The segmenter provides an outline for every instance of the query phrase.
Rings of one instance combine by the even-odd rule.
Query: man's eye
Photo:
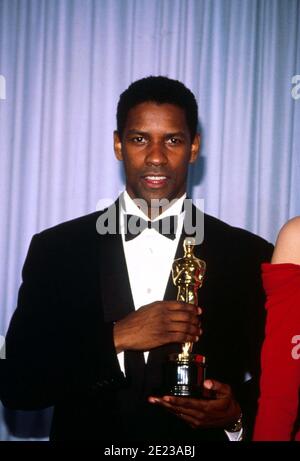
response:
[[[173,144],[179,144],[181,143],[181,139],[176,137],[172,137],[168,139],[168,143],[175,145]]]
[[[131,138],[132,142],[137,143],[143,143],[145,140],[146,139],[142,136],[136,136],[132,138],[132,140]]]

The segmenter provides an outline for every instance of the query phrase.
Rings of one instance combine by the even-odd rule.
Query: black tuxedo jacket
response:
[[[51,435],[53,440],[170,440],[209,440],[226,439],[223,429],[192,429],[184,422],[157,406],[148,404],[147,396],[161,392],[164,366],[169,353],[180,350],[181,345],[173,344],[152,350],[145,366],[142,352],[129,352],[126,359],[126,379],[120,369],[113,342],[113,323],[125,316],[134,309],[121,238],[119,234],[99,235],[96,231],[96,222],[100,213],[94,213],[44,231],[33,237],[23,270],[23,282],[20,288],[17,308],[12,318],[6,339],[7,360],[2,361],[2,402],[12,409],[29,410],[55,406]],[[262,239],[246,231],[232,227],[212,217],[204,215],[205,235],[203,243],[196,248],[195,255],[207,262],[207,270],[203,286],[199,292],[199,305],[203,308],[202,325],[204,333],[193,350],[206,355],[208,361],[207,376],[231,385],[242,407],[246,432],[250,433],[256,406],[258,384],[260,348],[264,333],[264,296],[260,276],[260,264],[270,259],[273,247]],[[170,277],[164,299],[176,299],[176,292]],[[182,257],[183,234],[175,257]],[[252,380],[245,382],[246,373],[252,375]]]

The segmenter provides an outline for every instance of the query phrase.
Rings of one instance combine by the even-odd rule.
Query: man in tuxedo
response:
[[[7,337],[7,359],[5,364],[9,385],[3,386],[1,399],[10,408],[29,410],[55,406],[51,435],[52,440],[177,440],[236,440],[251,433],[258,389],[259,357],[264,327],[264,296],[260,279],[260,263],[270,259],[272,246],[260,238],[246,231],[232,227],[203,213],[194,206],[188,214],[185,207],[188,164],[196,162],[200,141],[197,131],[198,116],[196,98],[182,83],[163,77],[149,77],[133,83],[120,97],[117,113],[117,130],[113,136],[116,158],[124,163],[127,188],[111,208],[57,226],[33,236],[23,270],[23,281],[19,292],[18,305],[11,321]],[[169,396],[161,393],[166,360],[171,352],[180,352],[183,342],[194,342],[193,352],[204,354],[208,360],[206,391],[213,391],[208,399]],[[176,301],[176,292],[170,273],[174,258],[182,257],[182,243],[188,232],[188,219],[196,223],[195,232],[200,234],[199,223],[204,223],[204,240],[196,247],[195,254],[208,264],[203,287],[199,291],[199,307]],[[160,233],[163,218],[169,222],[168,234]]]

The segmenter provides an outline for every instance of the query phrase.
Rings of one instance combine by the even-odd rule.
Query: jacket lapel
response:
[[[109,208],[115,215],[115,233],[108,233],[99,237],[99,252],[101,293],[104,318],[104,322],[111,322],[119,320],[123,318],[134,310],[134,306],[133,299],[130,287],[129,279],[125,257],[123,249],[122,238],[119,227],[119,199]]]
[[[115,233],[108,233],[102,236],[100,248],[101,253],[99,257],[100,263],[101,291],[104,318],[104,322],[115,322],[122,319],[135,310],[131,289],[120,229],[119,216],[119,199],[112,207],[110,211],[115,213],[114,221],[116,225]],[[145,365],[143,352],[130,350],[124,352],[124,361],[126,377],[129,387],[119,392],[119,405],[122,405],[124,413],[130,413],[134,407],[134,403],[138,398],[143,386]]]

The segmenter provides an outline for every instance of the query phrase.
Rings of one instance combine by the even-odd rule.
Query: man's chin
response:
[[[148,207],[153,207],[153,208],[157,207],[157,208],[162,206],[163,204],[164,206],[164,202],[168,203],[171,199],[169,198],[169,194],[165,193],[155,193],[151,194],[143,195],[141,199],[145,201],[146,204],[147,202]]]

